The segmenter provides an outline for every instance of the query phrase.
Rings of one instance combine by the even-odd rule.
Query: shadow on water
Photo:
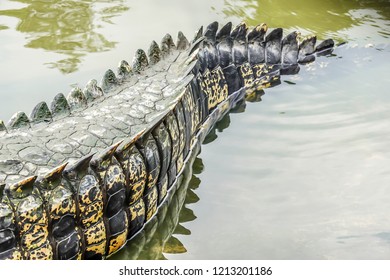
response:
[[[344,33],[343,31],[357,26],[366,25],[365,29],[358,31],[366,32],[365,36],[369,37],[373,35],[371,31],[366,29],[368,26],[377,32],[383,38],[390,38],[390,28],[388,20],[390,19],[390,2],[386,0],[379,1],[365,0],[338,0],[322,1],[300,0],[295,1],[281,0],[276,1],[268,0],[225,0],[224,3],[223,13],[228,17],[236,17],[252,25],[258,24],[259,20],[267,23],[271,26],[276,26],[291,29],[298,29],[305,33],[316,34],[323,39],[330,36],[341,41],[351,39],[349,35]]]
[[[125,0],[104,1],[84,0],[85,1],[65,0],[38,1],[32,0],[15,0],[12,2],[16,2],[27,5],[21,8],[17,9],[0,10],[0,16],[7,16],[17,18],[19,21],[16,27],[17,31],[27,34],[25,47],[44,50],[64,55],[66,58],[47,64],[51,68],[56,68],[65,74],[77,71],[83,57],[89,53],[106,51],[115,47],[116,43],[108,40],[101,34],[97,31],[105,24],[112,24],[111,19],[130,9],[124,4]],[[0,30],[9,28],[7,26],[1,25]]]
[[[187,223],[195,220],[197,216],[189,206],[198,202],[200,199],[196,193],[201,183],[200,179],[197,175],[201,174],[205,168],[202,160],[196,152],[193,159],[190,160],[176,185],[172,187],[171,194],[159,209],[157,214],[145,227],[141,232],[128,242],[124,248],[117,253],[110,257],[110,259],[149,260],[163,260],[167,259],[166,254],[182,254],[188,252],[185,246],[180,240],[180,236],[186,236],[191,235],[191,231],[186,227]],[[203,144],[211,143],[217,139],[217,132],[221,133],[230,126],[230,114],[245,112],[246,102],[260,102],[264,91],[259,91],[253,93],[240,102],[214,126],[210,132],[206,137]]]

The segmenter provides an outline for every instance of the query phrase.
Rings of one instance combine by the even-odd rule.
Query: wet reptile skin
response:
[[[73,161],[108,147],[117,142],[135,134],[146,127],[157,115],[162,113],[175,99],[179,91],[174,91],[175,81],[180,75],[179,69],[173,69],[172,64],[180,52],[173,50],[171,55],[159,64],[145,71],[140,75],[136,75],[129,77],[124,86],[120,86],[111,92],[86,106],[74,111],[70,115],[62,116],[49,123],[32,124],[32,129],[22,128],[11,130],[0,137],[0,181],[13,182],[32,175],[41,174],[67,161]]]
[[[117,76],[109,69],[105,74],[99,88],[93,79],[83,91],[77,88],[72,90],[67,99],[58,94],[50,107],[43,103],[37,104],[29,120],[24,113],[17,113],[6,126],[0,121],[0,259],[84,259],[103,258],[116,252],[148,222],[152,220],[158,209],[170,195],[192,152],[203,140],[214,124],[247,94],[279,83],[280,74],[296,74],[299,70],[299,63],[313,62],[316,54],[327,54],[333,49],[333,41],[327,40],[316,46],[315,36],[299,39],[298,33],[294,32],[283,38],[281,29],[275,29],[267,34],[267,25],[261,24],[249,31],[244,22],[233,28],[230,23],[219,29],[216,22],[209,25],[204,32],[200,28],[191,44],[180,32],[175,46],[170,35],[164,36],[160,48],[154,41],[147,54],[139,49],[131,65],[122,60]]]

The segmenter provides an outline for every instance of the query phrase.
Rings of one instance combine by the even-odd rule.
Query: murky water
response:
[[[281,1],[205,1],[151,1],[100,1],[0,1],[0,119],[6,120],[16,111],[21,110],[29,113],[37,102],[44,100],[50,102],[57,92],[67,93],[75,83],[83,87],[90,78],[100,78],[107,68],[114,68],[121,59],[130,60],[137,48],[147,48],[151,41],[162,37],[167,32],[174,34],[181,30],[190,37],[199,26],[217,20],[221,22],[246,20],[251,25],[266,21],[270,27],[280,26],[290,31],[298,29],[304,34],[315,33],[322,39],[330,37],[347,44],[335,50],[334,56],[319,59],[316,63],[303,67],[298,75],[284,77],[281,86],[266,90],[261,102],[246,102],[225,118],[208,138],[193,166],[187,173],[182,185],[187,192],[175,196],[174,202],[164,208],[165,218],[150,224],[147,230],[113,258],[227,259],[390,259],[390,216],[389,212],[390,190],[390,89],[389,69],[390,1]]]

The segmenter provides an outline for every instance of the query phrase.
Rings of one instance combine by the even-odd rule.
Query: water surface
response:
[[[87,1],[7,1],[0,2],[0,119],[7,120],[15,112],[20,110],[30,112],[36,103],[43,100],[50,102],[57,92],[68,93],[73,85],[84,86],[91,77],[99,79],[107,68],[115,69],[121,59],[130,61],[137,48],[147,48],[152,40],[159,40],[167,31],[174,35],[181,29],[189,38],[200,25],[214,21],[239,23],[242,19],[253,25],[266,21],[270,27],[282,27],[289,31],[298,29],[303,34],[316,33],[321,40],[330,37],[347,44],[335,50],[334,55],[319,59],[313,64],[302,67],[298,75],[283,77],[282,85],[265,91],[260,102],[247,102],[225,117],[208,138],[183,185],[188,192],[177,197],[173,206],[167,206],[167,218],[149,226],[147,231],[113,258],[193,259],[390,259],[390,216],[388,212],[390,197],[390,122],[389,67],[390,5],[388,1],[282,1],[180,1],[176,0],[158,1]]]

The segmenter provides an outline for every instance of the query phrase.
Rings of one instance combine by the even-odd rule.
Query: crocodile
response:
[[[159,207],[157,215],[146,224],[144,229],[125,244],[127,249],[121,250],[109,259],[126,259],[130,260],[139,259],[157,260],[165,259],[163,252],[168,253],[178,253],[186,252],[186,250],[179,240],[172,236],[175,233],[179,233],[188,234],[188,230],[181,224],[191,221],[197,217],[193,214],[182,215],[183,212],[190,211],[186,206],[191,203],[197,200],[197,196],[190,190],[201,182],[192,178],[197,176],[193,172],[193,165],[197,159],[199,165],[199,158],[197,158],[200,148],[199,144],[192,150],[188,163],[185,165],[183,173],[178,178],[178,180],[174,187],[170,189],[170,194],[164,202]],[[189,191],[194,197],[189,197]]]
[[[159,46],[154,40],[147,51],[137,50],[132,62],[121,61],[116,75],[111,69],[106,71],[100,84],[95,80],[90,80],[84,89],[73,88],[66,98],[63,94],[56,95],[50,107],[42,101],[35,107],[29,117],[23,112],[16,113],[6,125],[0,120],[0,259],[101,259],[114,254],[150,222],[164,203],[180,185],[179,180],[186,164],[218,120],[245,98],[265,88],[280,84],[280,75],[299,73],[300,65],[313,62],[317,56],[330,54],[334,48],[334,42],[331,38],[317,44],[316,36],[301,37],[299,32],[293,32],[283,37],[283,29],[276,28],[269,32],[266,24],[259,24],[251,29],[243,22],[234,27],[230,22],[219,28],[218,22],[213,22],[204,29],[200,28],[191,42],[179,31],[176,44],[170,34],[165,35]]]

